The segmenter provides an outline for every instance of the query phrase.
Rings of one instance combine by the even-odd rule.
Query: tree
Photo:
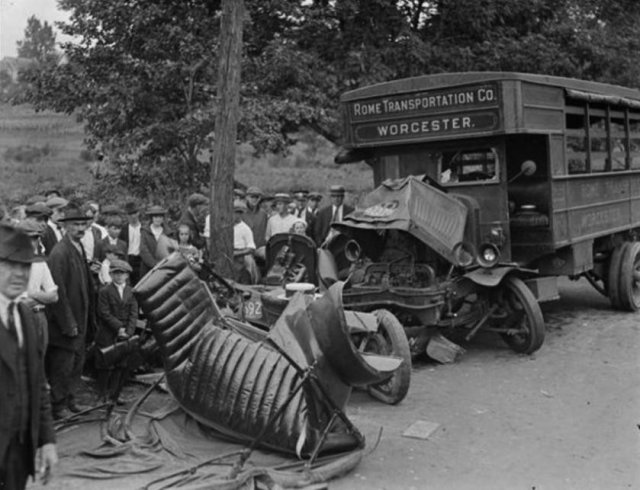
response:
[[[341,93],[364,85],[404,77],[441,72],[487,70],[534,72],[637,86],[640,82],[640,2],[623,0],[246,0],[247,18],[245,28],[238,140],[251,142],[257,151],[286,151],[300,128],[310,128],[337,143],[341,135],[339,100]],[[70,21],[60,26],[63,33],[78,41],[64,45],[67,65],[34,68],[28,78],[30,87],[25,99],[38,107],[82,114],[90,143],[116,165],[118,182],[142,195],[183,195],[209,181],[209,157],[214,138],[218,106],[216,77],[221,8],[220,0],[133,2],[129,0],[60,0],[60,6],[70,12]]]
[[[19,57],[33,59],[39,62],[45,62],[56,57],[56,37],[50,24],[46,20],[43,24],[36,16],[30,16],[27,21],[27,26],[24,32],[24,39],[17,42],[17,52]]]
[[[218,95],[219,103],[215,126],[216,136],[211,167],[211,190],[210,229],[217,231],[211,234],[211,257],[215,258],[216,270],[227,277],[233,277],[233,210],[232,205],[234,178],[235,151],[239,110],[240,74],[242,47],[244,12],[244,0],[223,0],[223,9],[220,19],[221,25],[218,79]]]

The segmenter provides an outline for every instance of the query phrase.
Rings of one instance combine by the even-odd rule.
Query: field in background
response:
[[[22,202],[29,196],[54,188],[61,189],[67,197],[77,193],[90,195],[94,177],[92,171],[97,164],[83,142],[84,135],[82,126],[74,117],[48,112],[37,113],[28,106],[0,105],[0,200],[12,204]],[[235,179],[247,185],[257,185],[267,192],[289,191],[297,187],[302,187],[327,194],[329,186],[336,183],[343,184],[349,193],[350,200],[357,200],[359,196],[370,189],[372,184],[372,172],[366,164],[338,166],[332,163],[337,150],[334,145],[312,134],[302,134],[299,141],[286,156],[270,155],[255,157],[250,145],[242,145],[238,148]]]

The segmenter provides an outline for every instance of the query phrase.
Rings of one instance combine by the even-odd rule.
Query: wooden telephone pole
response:
[[[217,94],[218,103],[215,124],[215,140],[211,165],[210,184],[211,192],[210,255],[218,273],[226,277],[234,277],[233,264],[233,194],[237,125],[239,117],[239,104],[243,25],[245,9],[244,0],[222,0],[222,7]]]

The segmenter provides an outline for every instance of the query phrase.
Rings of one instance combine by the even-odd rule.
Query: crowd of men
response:
[[[40,468],[46,477],[57,460],[52,421],[66,419],[85,408],[79,403],[78,392],[89,346],[100,349],[129,338],[135,331],[139,312],[131,285],[173,251],[179,251],[195,263],[202,261],[210,238],[209,199],[198,192],[189,196],[181,216],[168,226],[166,209],[156,204],[142,210],[133,200],[120,207],[111,204],[102,206],[96,201],[68,200],[55,190],[45,195],[34,196],[26,203],[0,215],[0,355],[5,362],[0,364],[0,411],[3,419],[0,425],[0,488],[24,488],[27,477]],[[345,189],[337,185],[330,188],[330,205],[320,208],[321,194],[300,190],[267,196],[257,187],[234,190],[234,256],[239,276],[252,283],[260,280],[255,258],[264,257],[265,244],[274,234],[289,233],[303,234],[314,245],[323,243],[329,235],[331,223],[341,219],[353,209],[344,204]],[[99,389],[98,396],[116,403],[122,380],[117,366],[104,365],[98,356],[93,362]],[[41,463],[38,469],[33,462],[37,447]]]

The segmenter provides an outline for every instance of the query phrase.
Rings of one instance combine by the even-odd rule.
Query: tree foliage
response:
[[[257,151],[284,151],[302,127],[311,128],[336,143],[340,138],[339,96],[347,90],[396,78],[442,72],[492,70],[534,72],[635,86],[640,84],[640,2],[624,0],[247,0],[241,92],[242,114],[237,138],[251,143]],[[79,41],[65,45],[67,65],[35,70],[30,76],[31,90],[27,98],[39,107],[80,113],[85,120],[90,143],[105,153],[117,164],[120,178],[133,187],[154,193],[170,185],[190,190],[208,180],[208,151],[213,140],[216,105],[216,58],[219,29],[220,1],[200,0],[142,2],[135,0],[60,0],[60,5],[71,13],[71,19],[61,30]]]
[[[50,24],[46,20],[43,24],[36,16],[30,16],[27,21],[27,26],[24,32],[24,39],[17,42],[17,52],[19,57],[32,59],[41,62],[47,61],[52,57],[56,57],[56,37]]]

